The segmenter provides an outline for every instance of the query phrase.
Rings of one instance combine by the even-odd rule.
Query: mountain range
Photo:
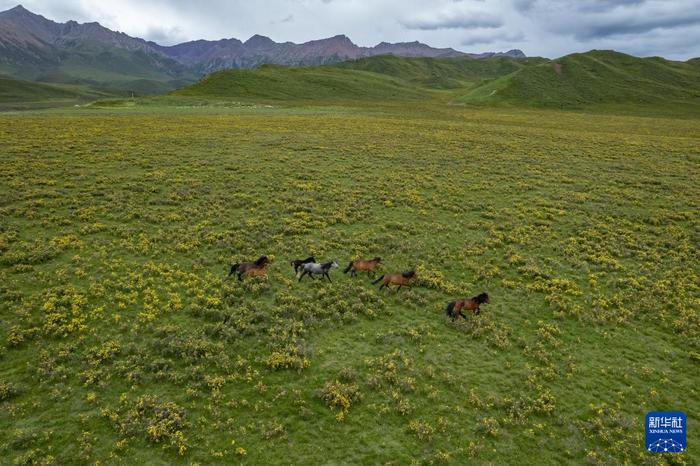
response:
[[[171,46],[164,46],[103,27],[99,23],[55,22],[33,13],[21,6],[0,13],[0,73],[14,78],[53,83],[83,84],[96,88],[148,93],[161,92],[179,87],[209,73],[228,68],[254,68],[264,64],[299,66],[328,64],[380,55],[392,55],[408,57],[452,58],[459,57],[478,59],[496,56],[525,57],[522,51],[516,50],[500,53],[469,54],[449,48],[434,48],[420,42],[394,43],[383,42],[373,47],[360,47],[343,35],[297,44],[291,42],[277,43],[267,37],[256,35],[244,42],[237,39],[225,39],[217,41],[198,40]]]
[[[434,48],[420,42],[398,43],[383,42],[373,47],[362,47],[355,45],[346,35],[339,35],[329,38],[298,44],[290,42],[278,43],[265,36],[255,35],[244,42],[234,39],[226,39],[218,41],[199,40],[166,47],[151,43],[157,51],[203,74],[230,68],[254,68],[263,64],[271,64],[301,66],[328,64],[380,55],[393,55],[407,57],[453,58],[455,57],[486,58],[498,55],[505,55],[515,57],[525,57],[523,52],[515,49],[502,53],[489,52],[478,54],[467,54],[451,48]]]

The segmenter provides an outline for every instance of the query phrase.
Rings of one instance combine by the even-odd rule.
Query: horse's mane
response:
[[[369,262],[376,261],[374,262],[378,262],[382,260],[381,257],[377,257],[379,256],[375,257]]]
[[[488,300],[488,294],[486,293],[482,293],[471,299],[477,301],[480,305]]]
[[[413,271],[409,271],[407,272],[403,272],[402,275],[405,278],[412,278],[415,274],[417,272]]]
[[[269,260],[267,256],[261,256],[255,263],[256,266],[261,266],[268,262]]]
[[[328,268],[332,267],[330,266],[336,261],[331,260],[331,261],[324,263],[321,264],[321,267],[325,269]]]

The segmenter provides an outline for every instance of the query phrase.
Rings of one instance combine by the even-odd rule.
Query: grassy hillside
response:
[[[244,100],[337,102],[342,101],[394,100],[398,101],[424,99],[428,97],[429,91],[402,79],[371,72],[327,66],[294,68],[271,65],[266,65],[254,70],[238,70],[234,69],[213,73],[195,84],[176,91],[171,95],[194,97],[232,98]]]
[[[29,108],[44,105],[53,105],[78,103],[105,97],[109,95],[105,93],[79,86],[60,85],[56,85],[18,80],[0,75],[0,109],[14,109]]]
[[[345,110],[331,103],[311,107],[167,108],[148,107],[81,109],[0,116],[0,464],[116,464],[201,465],[332,464],[700,465],[700,371],[699,264],[700,124],[694,119],[644,118],[562,112],[465,107],[410,101],[375,110],[367,106]],[[419,279],[409,290],[382,292],[363,273],[354,278],[334,268],[331,280],[296,280],[288,261],[310,255],[345,265],[353,258],[383,257],[380,274],[416,268]],[[647,454],[644,444],[644,414],[651,410],[682,410],[688,414],[688,450],[680,455]],[[479,315],[452,322],[443,315],[447,302],[484,291],[492,298]],[[225,278],[231,263],[253,260],[264,253],[274,260],[266,277],[242,281]],[[300,70],[300,87],[307,93],[312,72]]]
[[[265,66],[255,70],[231,70],[212,74],[198,83],[172,93],[177,96],[233,98],[245,101],[308,102],[428,100],[437,99],[442,102],[487,105],[504,105],[520,107],[548,107],[568,109],[597,109],[602,111],[667,113],[700,115],[700,68],[695,61],[675,62],[657,58],[639,58],[608,51],[592,51],[551,60],[538,58],[522,59],[499,57],[484,60],[411,58],[381,56],[319,67],[293,68]]]
[[[696,111],[700,109],[700,69],[691,62],[674,62],[659,58],[638,58],[611,51],[593,51],[585,53],[569,55],[553,61],[527,66],[470,90],[460,100],[464,102],[482,102],[500,104],[572,108],[591,106],[632,106],[669,108],[678,107]]]
[[[334,68],[362,70],[387,75],[431,88],[442,89],[457,89],[467,87],[485,80],[493,79],[513,72],[527,66],[548,61],[540,58],[517,59],[509,57],[496,57],[488,59],[450,58],[446,59],[414,58],[399,57],[387,55],[340,63],[330,66]]]

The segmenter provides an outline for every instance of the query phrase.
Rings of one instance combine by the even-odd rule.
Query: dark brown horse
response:
[[[237,272],[238,279],[242,281],[242,276],[260,276],[265,274],[268,266],[271,262],[267,256],[261,256],[257,261],[253,262],[239,264],[239,263],[233,264],[228,275],[229,277]]]
[[[409,271],[401,273],[393,274],[385,274],[380,277],[376,280],[371,283],[376,284],[382,281],[382,284],[379,289],[381,290],[384,286],[388,289],[391,284],[398,285],[397,292],[401,289],[402,286],[408,286],[411,281],[416,277],[416,271]]]
[[[446,313],[453,321],[460,316],[466,319],[466,316],[461,312],[464,310],[474,311],[475,316],[480,314],[480,305],[486,303],[486,304],[490,303],[488,293],[482,293],[476,296],[455,301],[449,303],[445,310]]]
[[[355,276],[358,270],[363,271],[367,271],[368,276],[373,276],[375,268],[381,263],[382,259],[380,257],[376,257],[370,260],[357,260],[351,261],[344,271],[345,274],[350,271],[352,276]]]
[[[314,263],[316,262],[315,257],[311,256],[307,258],[302,260],[303,259],[297,259],[290,262],[290,265],[292,265],[294,269],[296,275],[299,271],[299,269],[303,264],[310,263]]]

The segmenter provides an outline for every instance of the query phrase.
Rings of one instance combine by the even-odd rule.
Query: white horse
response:
[[[310,263],[302,264],[300,268],[299,283],[303,277],[308,274],[313,279],[313,274],[325,276],[331,282],[329,271],[333,268],[337,268],[338,264],[334,261],[332,261],[325,263]]]

